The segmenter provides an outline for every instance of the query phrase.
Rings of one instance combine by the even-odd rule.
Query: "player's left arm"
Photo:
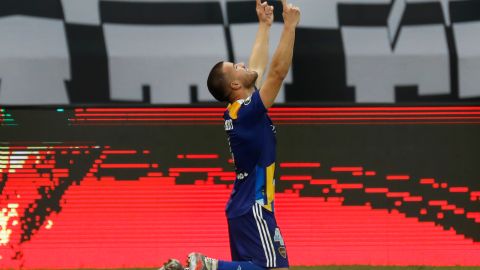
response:
[[[267,1],[262,2],[262,0],[256,0],[256,10],[259,21],[259,27],[257,32],[255,41],[249,61],[248,66],[250,70],[255,70],[258,74],[258,78],[255,85],[259,90],[263,83],[263,79],[264,73],[268,63],[269,57],[269,43],[270,29],[273,22],[274,17],[273,12],[273,6],[268,5]]]

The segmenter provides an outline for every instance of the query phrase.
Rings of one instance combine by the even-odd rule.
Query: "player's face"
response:
[[[236,81],[242,85],[244,89],[249,89],[253,88],[258,77],[258,73],[252,70],[250,70],[246,67],[244,63],[236,63],[226,62],[224,65],[225,71],[228,76],[232,82]]]

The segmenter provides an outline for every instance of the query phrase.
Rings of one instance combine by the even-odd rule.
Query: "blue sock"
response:
[[[247,261],[236,262],[220,261],[219,259],[218,264],[218,270],[265,270],[267,269],[256,265],[251,262]]]

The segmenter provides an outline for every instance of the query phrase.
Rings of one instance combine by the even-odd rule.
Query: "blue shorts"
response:
[[[266,268],[288,268],[289,266],[287,253],[285,244],[279,228],[278,227],[273,213],[265,209],[260,204],[255,204],[249,212],[244,215],[232,219],[228,219],[228,223],[232,261],[249,261],[259,266]]]

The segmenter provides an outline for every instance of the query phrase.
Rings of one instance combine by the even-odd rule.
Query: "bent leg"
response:
[[[274,214],[260,205],[254,204],[251,211],[242,216],[228,220],[231,252],[233,261],[242,262],[251,262],[262,269],[289,268],[288,258],[285,243],[276,222]]]

